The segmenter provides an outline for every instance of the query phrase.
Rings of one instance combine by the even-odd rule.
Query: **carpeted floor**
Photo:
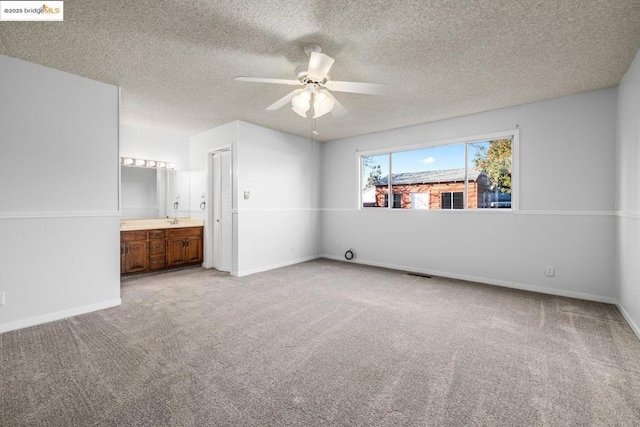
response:
[[[189,426],[441,426],[589,426],[640,426],[640,343],[614,306],[446,279],[410,276],[399,272],[325,260],[319,260],[241,278],[199,268],[130,280],[122,283],[123,306],[0,335],[0,426],[38,425]]]

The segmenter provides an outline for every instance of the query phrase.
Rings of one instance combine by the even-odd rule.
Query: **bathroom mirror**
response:
[[[169,169],[160,169],[122,165],[121,170],[121,199],[122,219],[164,218],[185,217],[190,217],[190,173],[186,171],[181,171]]]

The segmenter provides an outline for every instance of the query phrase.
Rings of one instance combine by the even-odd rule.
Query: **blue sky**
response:
[[[392,160],[393,173],[400,173],[460,168],[465,167],[465,146],[462,144],[457,144],[424,149],[393,153]]]
[[[424,171],[460,168],[465,166],[464,161],[465,157],[464,152],[465,148],[465,144],[454,144],[430,148],[392,153],[392,161],[393,173],[400,173]],[[371,156],[371,158],[376,164],[380,164],[383,177],[388,175],[388,155]],[[488,147],[489,142],[478,142],[480,143],[469,144],[469,165],[473,167],[473,160],[476,146],[483,146]],[[364,181],[370,172],[364,171]]]

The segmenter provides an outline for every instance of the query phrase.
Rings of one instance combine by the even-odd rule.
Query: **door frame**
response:
[[[213,149],[207,150],[207,171],[206,188],[207,200],[205,214],[205,231],[204,235],[205,241],[204,246],[204,266],[207,268],[213,268],[213,261],[214,235],[213,231],[214,225],[212,222],[213,216],[213,194],[214,190],[213,185],[213,156],[223,151],[229,151],[230,158],[231,190],[231,231],[232,235],[231,254],[231,271],[232,275],[236,264],[236,239],[234,211],[236,204],[236,200],[234,168],[234,156],[232,144],[224,144]]]

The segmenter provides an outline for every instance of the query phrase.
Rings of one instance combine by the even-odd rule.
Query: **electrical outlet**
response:
[[[244,200],[249,200],[250,196],[250,191],[244,191]]]
[[[553,277],[555,272],[553,266],[547,266],[545,270],[545,275],[549,277]]]
[[[5,292],[3,291],[1,292],[0,293],[0,306],[4,306],[5,304]]]

